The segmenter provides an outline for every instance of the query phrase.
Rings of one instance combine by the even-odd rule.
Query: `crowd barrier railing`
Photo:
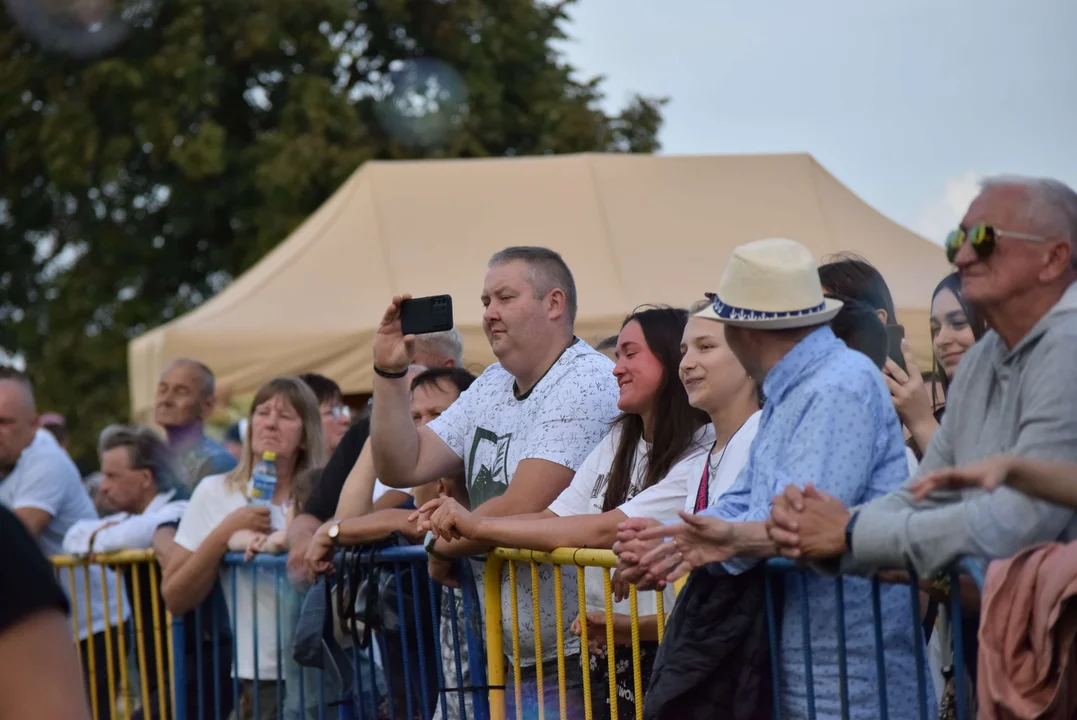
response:
[[[521,691],[521,634],[519,613],[527,613],[538,619],[540,593],[532,592],[532,608],[520,608],[517,595],[517,578],[520,571],[529,573],[533,588],[539,584],[539,565],[575,566],[580,618],[587,616],[585,567],[602,569],[606,641],[607,648],[614,648],[614,633],[611,570],[616,567],[616,556],[610,551],[563,548],[548,552],[498,548],[489,553],[485,570],[485,607],[488,673],[490,685],[490,717],[495,720],[507,718],[506,688],[511,680],[506,676],[505,657],[511,656],[514,717],[530,715],[566,717],[564,612],[577,612],[564,604],[561,572],[553,572],[554,595],[557,599],[556,618],[558,709],[554,712],[541,700],[546,679],[542,667],[542,633],[537,621],[534,625],[535,670],[539,701],[536,708],[525,708]],[[772,559],[765,564],[766,602],[765,610],[771,650],[772,687],[775,720],[782,718],[779,636],[781,618],[776,596],[776,579],[791,574],[799,579],[817,575],[813,571],[785,559]],[[912,573],[906,586],[911,596],[910,632],[915,640],[919,698],[919,718],[928,719],[927,693],[935,693],[924,653],[919,581]],[[956,715],[959,720],[971,720],[970,689],[966,682],[966,671],[976,658],[965,658],[963,621],[952,623]],[[842,577],[833,578],[838,636],[839,688],[842,718],[861,713],[850,707],[845,651],[845,622]],[[871,579],[879,717],[887,719],[886,678],[880,598],[881,580]],[[643,718],[643,697],[646,689],[640,659],[638,595],[635,587],[629,589],[631,616],[631,656],[636,718]],[[615,684],[614,652],[607,652],[609,688],[593,688],[588,671],[582,673],[583,715],[591,720],[593,696],[609,695],[609,717],[618,717],[618,694]],[[952,587],[959,588],[962,577],[971,580],[977,591],[983,591],[984,565],[979,561],[965,558],[951,574]],[[813,660],[809,623],[805,621],[804,663],[809,707],[807,717],[816,718],[812,673]],[[507,568],[509,593],[508,640],[503,636],[502,579]],[[580,623],[580,661],[583,668],[589,668],[588,623]],[[669,608],[664,606],[662,593],[655,594],[658,638],[662,637]],[[953,592],[950,603],[952,618],[965,617],[959,592]],[[807,618],[811,617],[805,595],[797,608]]]
[[[563,548],[551,552],[498,548],[489,553],[485,567],[485,606],[490,712],[491,720],[503,720],[506,716],[506,686],[502,604],[502,575],[507,566],[511,601],[510,626],[515,717],[523,717],[521,642],[516,579],[521,565],[530,575],[532,588],[539,587],[539,565],[575,566],[578,608],[566,608],[563,598],[563,581],[561,572],[553,572],[557,656],[558,716],[564,720],[568,717],[568,690],[566,686],[566,662],[576,662],[565,655],[564,612],[576,612],[581,619],[588,617],[586,568],[600,569],[602,576],[605,623],[606,658],[609,687],[600,689],[592,687],[589,669],[591,665],[587,622],[581,622],[579,639],[584,718],[591,720],[593,695],[607,693],[610,717],[617,718],[618,692],[616,685],[614,610],[611,571],[618,562],[612,551]],[[639,600],[636,587],[629,587],[631,657],[636,717],[642,720],[644,684],[642,675]],[[522,610],[531,613],[534,623],[535,668],[538,698],[543,698],[545,682],[540,622],[540,593],[535,591],[531,593],[533,607]],[[654,593],[658,641],[662,638],[667,613],[662,593]],[[537,708],[537,718],[544,719],[547,713],[541,699]]]
[[[93,720],[108,720],[113,717],[129,720],[141,709],[147,714],[146,701],[161,682],[171,683],[174,679],[170,626],[173,620],[161,602],[151,602],[150,598],[159,598],[160,570],[152,551],[138,550],[96,555],[91,557],[59,556],[51,558],[57,579],[70,599],[73,634],[78,639],[80,628],[88,628],[85,639],[76,642],[76,648],[86,681]],[[168,698],[174,696],[173,685],[170,692],[156,692],[156,717],[163,717],[175,712]],[[104,630],[93,633],[95,600],[104,622]],[[91,582],[91,572],[99,572],[104,581]],[[101,598],[95,598],[91,592],[94,587],[100,588]]]
[[[128,598],[129,619],[108,617],[106,630],[80,643],[79,660],[83,668],[94,719],[224,720],[236,709],[243,709],[239,716],[347,720],[374,720],[381,717],[456,720],[487,720],[489,713],[479,597],[468,564],[459,563],[461,589],[445,588],[428,578],[426,551],[416,546],[355,553],[362,562],[345,563],[332,581],[351,591],[360,586],[358,574],[375,577],[378,594],[370,594],[381,617],[364,648],[356,646],[352,638],[363,635],[363,617],[356,625],[356,634],[341,631],[335,608],[330,607],[337,638],[352,667],[323,670],[301,667],[291,659],[293,633],[302,611],[305,596],[294,589],[285,574],[286,557],[260,555],[246,563],[238,552],[225,556],[222,581],[208,601],[185,616],[172,617],[160,599],[161,575],[153,551],[129,551],[85,557],[53,556],[54,572],[71,597],[73,618],[83,618],[94,604],[88,580],[74,593],[76,574],[108,568],[116,575],[112,582],[95,584],[107,609],[110,595]],[[397,620],[383,623],[391,605]],[[347,597],[350,606],[360,598]]]
[[[805,581],[809,577],[819,577],[814,571],[786,559],[772,559],[766,562],[766,615],[771,654],[772,684],[775,720],[782,719],[781,682],[778,648],[781,619],[777,601],[776,580],[788,576],[793,576],[799,599],[797,608],[801,616],[803,632],[803,664],[806,681],[807,717],[814,720],[817,710],[815,700],[812,669],[814,665],[810,633],[810,613]],[[961,578],[969,578],[978,594],[983,592],[985,562],[971,558],[963,558],[948,574],[951,587],[949,606],[951,617],[957,619],[952,625],[954,700],[957,720],[972,720],[973,710],[969,707],[972,694],[966,678],[966,671],[977,659],[965,657],[964,618],[968,611],[962,607]],[[920,579],[909,570],[906,586],[910,594],[910,622],[917,672],[917,717],[921,720],[934,718],[929,713],[928,693],[935,693],[924,651]],[[889,717],[880,594],[886,584],[877,577],[870,579],[873,624],[877,698],[876,717],[885,720]],[[844,597],[844,576],[833,577],[839,673],[838,691],[842,718],[848,718],[853,712],[850,703],[845,638],[847,628]]]

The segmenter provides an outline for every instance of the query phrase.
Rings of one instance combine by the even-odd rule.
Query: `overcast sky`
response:
[[[897,221],[939,242],[960,218],[982,175],[1002,172],[1053,176],[1077,187],[1077,39],[1077,2],[1070,0],[580,0],[572,9],[571,41],[563,46],[569,60],[587,75],[602,74],[611,106],[622,104],[633,92],[670,97],[661,138],[665,154],[688,154],[807,151],[861,197]]]

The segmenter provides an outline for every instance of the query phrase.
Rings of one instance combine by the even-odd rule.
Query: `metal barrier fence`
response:
[[[159,598],[160,572],[152,551],[145,550],[96,555],[95,560],[65,556],[51,558],[58,580],[67,591],[71,606],[74,635],[78,637],[78,621],[84,618],[89,631],[85,640],[75,644],[86,676],[93,720],[107,720],[114,716],[128,720],[139,711],[138,702],[151,697],[151,690],[156,691],[159,717],[165,717],[171,708],[167,698],[174,695],[174,685],[169,693],[157,692],[162,677],[166,683],[174,680],[171,635],[167,630],[173,620],[161,602],[147,602],[147,598]],[[110,589],[110,582],[100,582],[105,630],[94,634],[90,573],[95,565],[115,570],[115,585]],[[133,608],[131,620],[125,623],[124,607]],[[112,617],[110,610],[115,605],[118,616]],[[110,593],[115,593],[114,601],[110,603]],[[76,582],[80,573],[84,582]]]
[[[489,554],[485,568],[485,605],[488,675],[490,682],[490,717],[494,720],[504,720],[506,712],[502,598],[501,587],[503,570],[507,564],[511,603],[511,635],[515,718],[524,717],[517,589],[517,564],[526,564],[529,570],[532,588],[539,588],[539,565],[576,566],[578,617],[587,618],[585,568],[600,568],[603,579],[606,655],[609,688],[602,689],[608,696],[610,718],[618,717],[618,690],[616,685],[615,636],[613,617],[613,598],[610,571],[618,562],[611,550],[559,549],[549,552],[497,548]],[[568,671],[565,654],[563,584],[561,572],[553,572],[557,655],[558,715],[563,720],[569,717],[569,701],[565,678]],[[633,586],[629,591],[633,696],[636,717],[642,719],[644,685],[642,668],[638,596]],[[540,627],[540,592],[532,591],[533,607],[527,609],[535,620],[535,669],[538,701],[537,718],[545,718],[543,654]],[[581,622],[579,641],[584,718],[592,719],[593,689],[589,670],[591,666],[587,622]],[[655,593],[657,635],[660,643],[664,630],[666,616],[663,593]]]
[[[782,719],[781,686],[779,663],[779,629],[781,621],[776,606],[775,578],[791,575],[796,577],[800,613],[803,620],[803,660],[807,691],[807,717],[812,720],[816,717],[810,625],[810,613],[805,581],[809,576],[819,576],[787,559],[771,559],[766,564],[766,614],[771,653],[775,720]],[[962,576],[970,578],[978,593],[982,593],[984,580],[984,561],[965,557],[949,574],[951,616],[959,620],[952,624],[954,699],[957,720],[971,720],[974,711],[969,707],[971,694],[967,682],[968,660],[965,656],[964,617],[960,590]],[[921,621],[920,584],[916,574],[910,571],[908,584],[911,612],[910,622],[917,673],[917,718],[929,720],[927,693],[934,692],[927,671]],[[889,717],[880,596],[883,584],[878,577],[870,579],[878,701],[876,717],[885,720]],[[844,576],[832,578],[835,601],[839,675],[838,688],[841,717],[845,720],[851,715],[845,640],[846,628],[844,593]]]
[[[506,685],[502,598],[502,578],[506,563],[510,598],[510,627],[515,718],[523,717],[526,712],[541,718],[557,715],[563,720],[570,716],[566,709],[570,702],[565,684],[566,667],[563,613],[574,609],[564,607],[561,572],[553,573],[554,594],[557,599],[555,624],[558,661],[556,670],[558,689],[557,709],[552,710],[543,702],[544,678],[541,630],[536,622],[534,633],[537,706],[525,708],[521,691],[521,641],[517,590],[518,564],[529,570],[532,589],[539,585],[539,564],[576,567],[580,618],[586,616],[585,568],[602,568],[607,649],[615,647],[610,569],[616,567],[616,557],[607,550],[558,549],[550,553],[498,548],[489,554],[485,570],[485,606],[488,674],[490,681],[490,717],[494,720],[506,718]],[[771,651],[772,686],[775,720],[782,719],[779,631],[781,619],[776,600],[775,580],[792,573],[803,589],[805,578],[820,576],[787,560],[773,559],[765,564],[766,602],[765,610]],[[919,718],[928,719],[927,692],[934,692],[926,672],[921,621],[920,589],[915,575],[910,575],[909,589],[911,601],[910,631],[913,635],[916,656]],[[844,579],[834,578],[841,718],[851,716],[845,648]],[[645,684],[641,663],[638,599],[636,588],[630,588],[631,658],[635,718],[642,719]],[[956,715],[959,720],[971,719],[970,694],[966,682],[967,663],[964,651],[963,622],[954,622],[953,631]],[[886,676],[880,608],[880,580],[872,579],[871,590],[874,619],[875,659],[879,700],[878,717],[887,720]],[[588,720],[592,717],[592,694],[607,694],[609,718],[618,718],[618,691],[615,685],[615,653],[607,652],[609,688],[594,689],[588,672],[582,672],[583,714]],[[804,619],[804,664],[808,700],[807,717],[813,720],[816,716],[808,601],[802,591],[798,609]],[[972,578],[978,591],[983,591],[983,563],[965,559],[951,575],[952,586],[958,589],[961,574]],[[583,668],[590,668],[587,623],[580,624],[580,661]],[[658,637],[662,637],[666,616],[662,593],[655,594]],[[963,618],[959,592],[953,592],[950,610],[954,618]],[[533,607],[522,610],[539,619],[540,592],[532,592]]]
[[[184,617],[171,617],[160,598],[160,570],[151,551],[129,551],[86,558],[52,557],[58,579],[69,588],[74,617],[81,617],[92,604],[87,580],[83,597],[72,591],[76,572],[89,573],[94,565],[117,568],[115,587],[103,586],[105,608],[109,592],[128,596],[133,611],[130,623],[109,621],[104,637],[104,668],[93,649],[80,655],[95,719],[223,720],[237,710],[236,717],[365,720],[385,717],[454,720],[487,720],[485,663],[478,595],[467,563],[460,563],[461,590],[440,587],[426,576],[427,555],[422,547],[401,547],[354,555],[333,581],[350,589],[346,604],[351,609],[359,599],[370,599],[380,615],[364,648],[351,641],[362,634],[369,616],[357,617],[356,633],[335,633],[351,666],[346,674],[330,662],[331,671],[300,667],[291,657],[293,633],[305,601],[285,578],[285,557],[261,555],[246,563],[240,553],[225,556],[223,581],[206,602]],[[330,606],[334,626],[340,629],[336,610]]]

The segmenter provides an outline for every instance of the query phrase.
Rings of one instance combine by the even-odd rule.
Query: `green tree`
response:
[[[567,25],[564,5],[530,0],[229,1],[169,0],[110,54],[89,62],[43,51],[0,12],[0,351],[23,356],[43,407],[66,413],[74,429],[73,453],[87,460],[102,424],[127,418],[126,345],[129,339],[198,305],[263,256],[324,201],[357,166],[369,159],[527,155],[588,151],[649,152],[656,150],[663,100],[636,97],[616,116],[603,113],[600,78],[580,80],[554,47]],[[394,105],[382,99],[392,69],[420,58],[434,58],[456,70],[467,89],[466,106],[454,109],[446,134],[436,145],[411,143],[384,120]]]

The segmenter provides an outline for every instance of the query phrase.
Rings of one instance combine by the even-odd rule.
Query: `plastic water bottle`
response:
[[[276,452],[267,451],[263,453],[262,459],[253,469],[249,497],[251,505],[269,507],[271,503],[277,481],[276,460]]]

